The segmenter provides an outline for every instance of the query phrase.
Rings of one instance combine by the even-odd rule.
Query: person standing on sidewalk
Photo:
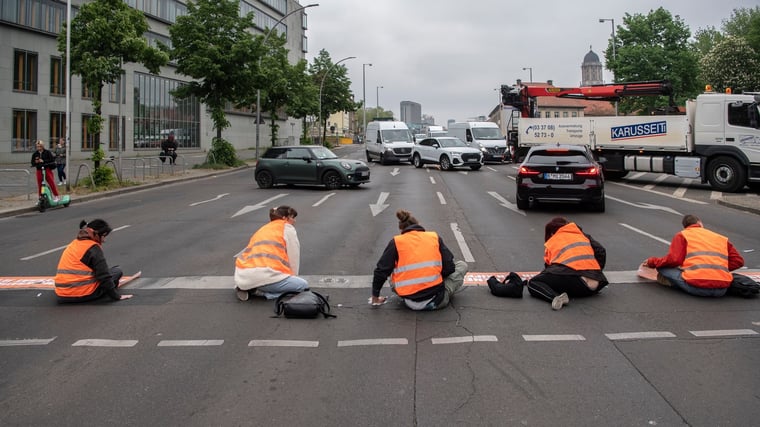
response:
[[[45,179],[53,194],[56,202],[59,200],[59,194],[54,180],[53,171],[56,167],[56,162],[54,154],[49,150],[46,149],[42,140],[36,140],[36,151],[32,153],[31,161],[31,165],[37,169],[36,173],[38,188],[38,195],[42,195],[43,169],[45,174]]]
[[[400,233],[389,242],[375,267],[370,301],[371,305],[382,305],[388,298],[379,295],[386,280],[390,277],[390,282],[393,292],[400,296],[407,307],[412,310],[423,311],[442,309],[449,305],[451,298],[463,284],[469,266],[463,260],[455,261],[453,255],[440,236],[435,232],[425,230],[411,213],[405,210],[397,210],[396,215]]]
[[[553,310],[558,310],[568,303],[570,297],[584,297],[594,295],[607,285],[608,281],[602,271],[606,263],[606,251],[604,247],[583,231],[580,227],[563,217],[555,217],[545,225],[545,237],[544,270],[528,280],[528,290],[531,296],[550,302]]]
[[[643,264],[648,267],[657,269],[657,282],[666,286],[674,286],[687,293],[696,296],[717,297],[725,295],[734,278],[730,272],[744,266],[744,260],[731,242],[724,236],[706,229],[699,218],[694,215],[688,214],[683,217],[682,222],[683,229],[674,236],[671,242],[668,254],[663,257],[650,257]]]
[[[65,185],[67,177],[65,172],[66,162],[66,155],[67,157],[65,139],[60,137],[54,151],[55,156],[55,160],[57,168],[58,181],[57,185]]]

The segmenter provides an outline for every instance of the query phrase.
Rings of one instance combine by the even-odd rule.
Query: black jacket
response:
[[[50,169],[56,169],[57,165],[56,166],[55,156],[50,150],[44,149],[41,153],[35,150],[32,155],[31,160],[31,166],[35,167],[39,170],[43,167]],[[36,160],[41,158],[43,162],[41,163],[37,163]]]
[[[395,240],[391,239],[378,262],[374,271],[372,290],[372,296],[379,296],[382,288],[386,280],[392,273],[398,260],[398,252],[395,244]],[[455,269],[454,258],[452,253],[439,235],[439,249],[442,260],[442,269],[441,274],[444,278],[453,273]],[[433,297],[442,296],[445,289],[442,282],[438,285],[421,291],[405,298],[415,301],[423,301]],[[411,231],[426,231],[421,225],[412,225],[403,230],[401,234]]]

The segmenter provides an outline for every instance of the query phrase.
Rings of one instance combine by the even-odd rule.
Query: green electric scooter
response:
[[[69,195],[60,195],[58,201],[55,201],[54,196],[46,180],[46,173],[44,165],[42,168],[42,182],[37,206],[40,212],[44,212],[48,208],[63,206],[64,207],[68,207],[71,201]]]

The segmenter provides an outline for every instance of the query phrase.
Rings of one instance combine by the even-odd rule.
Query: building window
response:
[[[22,50],[14,50],[14,83],[13,87],[14,91],[33,92],[37,93],[37,81],[38,55],[35,53]]]
[[[560,111],[555,111],[554,114],[554,118],[558,118],[560,117],[559,112]]]
[[[86,85],[82,81],[82,88],[81,95],[82,99],[85,99],[92,100],[94,95],[94,89]]]
[[[92,133],[88,131],[88,126],[90,122],[96,115],[88,114],[82,114],[82,130],[81,134],[82,146],[82,150],[95,150],[95,148],[99,146],[100,142],[100,135],[96,133]]]
[[[545,111],[544,113],[544,117],[546,118],[550,118],[551,116],[551,112],[549,111]]]
[[[50,112],[50,146],[54,148],[54,143],[58,141],[59,138],[66,138],[66,116],[65,112]]]
[[[569,112],[565,111],[562,113],[562,117],[565,118],[569,117],[568,113]]]
[[[118,126],[119,120],[119,116],[115,116],[111,115],[109,118],[109,150],[114,151],[124,151],[124,145],[125,117],[121,117],[121,126],[120,130]],[[119,149],[119,145],[117,141],[122,140],[121,149]]]
[[[51,78],[50,85],[50,95],[65,95],[66,91],[65,72],[65,65],[61,57],[51,57],[51,69],[50,74]]]
[[[119,99],[121,102],[124,105],[126,96],[126,89],[124,84],[122,84],[124,75],[123,73],[121,77],[115,82],[109,84],[109,102],[114,103],[119,103]]]
[[[0,20],[10,22],[25,27],[31,28],[53,34],[59,33],[62,27],[62,23],[66,20],[66,2],[62,2],[51,0],[0,0]],[[73,15],[77,10],[72,10]]]
[[[171,95],[171,91],[181,86],[183,82],[153,75],[136,72],[134,76],[134,108],[133,115],[134,121],[133,140],[134,148],[154,149],[160,146],[160,142],[170,131],[174,131],[179,148],[200,148],[200,124],[201,110],[200,103],[196,97],[192,97],[182,100],[176,99]]]
[[[35,142],[37,138],[37,113],[33,110],[17,110],[13,109],[13,116],[12,141],[12,152],[32,152],[35,148]]]
[[[572,113],[572,117],[578,117],[578,113],[577,111],[573,111]]]

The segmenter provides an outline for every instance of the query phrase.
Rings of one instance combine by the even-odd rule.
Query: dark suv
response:
[[[308,184],[323,185],[328,189],[336,189],[344,186],[355,187],[370,181],[370,170],[364,161],[338,158],[329,148],[318,145],[300,145],[298,146],[281,146],[269,148],[257,162],[254,173],[255,180],[260,188],[269,188],[277,184]]]
[[[516,204],[519,209],[525,210],[537,203],[576,203],[588,205],[594,210],[600,212],[605,212],[604,181],[602,169],[585,146],[565,145],[556,144],[535,146],[530,149],[519,169],[516,181]]]

